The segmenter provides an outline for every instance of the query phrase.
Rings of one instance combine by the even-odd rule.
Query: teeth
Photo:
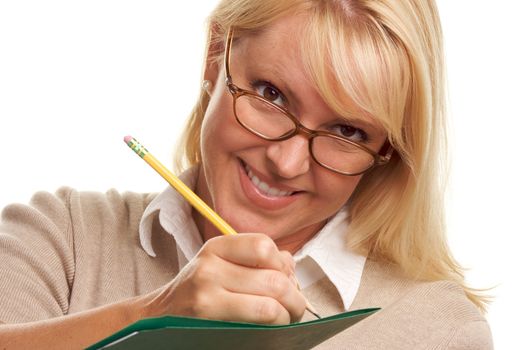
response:
[[[268,196],[273,197],[282,197],[291,195],[293,193],[292,191],[288,191],[280,190],[276,188],[272,187],[268,184],[259,179],[256,175],[255,176],[246,164],[245,168],[247,172],[248,176],[253,184],[262,192]]]

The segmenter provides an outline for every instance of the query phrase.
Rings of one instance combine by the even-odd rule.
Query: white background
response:
[[[0,0],[0,141],[2,153],[0,164],[0,208],[11,202],[26,202],[36,190],[53,191],[63,184],[79,189],[103,191],[112,187],[122,191],[159,191],[166,186],[165,182],[130,151],[122,141],[123,135],[132,134],[169,167],[175,143],[200,88],[200,77],[204,40],[204,19],[217,1],[213,0],[186,2],[184,9],[176,1],[57,1]],[[449,197],[449,239],[455,255],[468,270],[467,279],[474,287],[497,287],[490,292],[496,297],[488,315],[497,349],[519,348],[525,332],[523,318],[526,311],[525,246],[527,232],[525,145],[527,61],[525,44],[526,28],[523,22],[527,7],[524,1],[438,0],[444,28],[449,78],[452,139],[452,176]]]

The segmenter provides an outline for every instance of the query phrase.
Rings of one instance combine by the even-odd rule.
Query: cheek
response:
[[[229,133],[232,128],[230,121],[231,118],[232,108],[228,102],[232,100],[231,97],[216,89],[212,95],[205,114],[201,129],[201,145],[202,155],[205,161],[208,154],[216,149],[221,148],[223,142],[229,139]]]
[[[223,152],[236,152],[260,146],[266,142],[248,131],[236,121],[236,119],[233,108],[233,96],[223,87],[217,87],[212,93],[211,98],[207,107],[201,129],[201,149],[204,162],[207,154],[211,154]]]
[[[201,129],[201,150],[203,162],[206,167],[210,167],[219,162],[224,162],[232,158],[232,154],[251,147],[255,141],[255,137],[238,124],[234,115],[232,103],[232,96],[224,88],[213,93],[205,114]]]
[[[362,176],[348,177],[331,173],[328,174],[326,170],[325,173],[317,177],[319,194],[333,207],[339,208],[346,203],[357,186]]]

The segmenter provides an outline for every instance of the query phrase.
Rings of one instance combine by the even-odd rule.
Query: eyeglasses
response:
[[[304,126],[285,108],[274,103],[257,93],[243,89],[234,84],[230,72],[230,56],[233,39],[233,29],[229,28],[226,45],[225,60],[226,85],[233,98],[233,109],[237,122],[248,131],[268,141],[284,141],[298,134],[303,134],[309,139],[309,151],[311,156],[316,163],[325,168],[340,174],[350,176],[359,175],[377,166],[386,164],[390,160],[393,150],[387,141],[381,150],[386,151],[386,155],[381,155],[365,146],[339,135],[330,132],[318,130],[312,130]]]

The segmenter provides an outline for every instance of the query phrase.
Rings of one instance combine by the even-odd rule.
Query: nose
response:
[[[267,158],[273,163],[278,175],[284,178],[291,179],[308,172],[310,167],[309,141],[305,136],[297,135],[289,139],[283,141],[271,142],[266,151]]]

